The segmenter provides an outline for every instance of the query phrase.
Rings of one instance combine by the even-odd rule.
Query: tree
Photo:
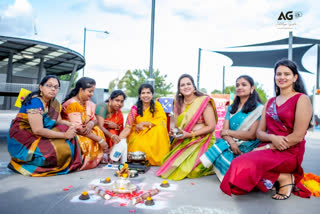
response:
[[[220,90],[216,89],[212,91],[211,94],[222,94],[222,92]]]
[[[200,91],[206,94],[207,94],[207,92],[206,88],[201,88]]]
[[[225,94],[229,94],[233,93],[234,95],[235,91],[235,88],[236,90],[235,86],[227,86],[227,88],[226,86],[224,90]]]
[[[262,87],[263,85],[258,84],[260,83],[256,83],[255,86],[255,88],[257,92],[258,93],[261,100],[263,104],[267,102],[268,98],[267,99],[267,94],[265,92]]]
[[[70,81],[71,77],[71,73],[69,74],[59,75],[58,78],[59,80],[66,81]],[[71,88],[74,88],[76,83],[76,80],[78,76],[78,72],[76,72],[74,76]]]
[[[136,69],[132,71],[128,70],[125,74],[124,77],[119,80],[119,79],[112,80],[109,85],[109,90],[110,92],[116,88],[125,90],[126,94],[130,97],[137,97],[138,95],[138,90],[140,86],[142,83],[146,83],[149,76],[149,70],[144,70]],[[160,72],[161,71],[157,70],[153,72],[153,76],[155,80],[155,93],[154,97],[166,96],[167,95],[171,93],[170,89],[174,86],[173,85],[172,83],[167,84],[166,81],[167,75],[160,75]]]
[[[267,99],[267,94],[265,92],[262,87],[264,85],[260,85],[259,83],[256,83],[255,86],[255,88],[263,104],[267,101],[268,97]],[[229,86],[225,88],[225,93],[228,94],[234,93],[235,95],[235,88],[236,90],[235,86]]]

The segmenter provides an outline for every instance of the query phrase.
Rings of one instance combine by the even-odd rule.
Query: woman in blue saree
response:
[[[232,160],[239,155],[251,151],[259,145],[259,140],[256,139],[256,130],[262,113],[263,107],[258,94],[254,88],[254,81],[250,76],[242,75],[236,79],[236,97],[232,105],[228,107],[223,128],[220,133],[221,139],[218,139],[208,151],[200,157],[200,159],[204,166],[208,168],[213,165],[215,172],[220,181],[221,181],[229,168]]]
[[[80,149],[75,138],[76,131],[74,126],[70,122],[62,120],[60,115],[61,109],[60,103],[55,99],[60,87],[60,80],[54,75],[48,75],[41,80],[38,90],[31,93],[26,97],[22,103],[22,107],[16,117],[12,122],[7,138],[8,150],[12,158],[8,166],[11,169],[26,176],[35,176],[33,177],[60,175],[77,170],[81,167],[82,162],[81,158]]]

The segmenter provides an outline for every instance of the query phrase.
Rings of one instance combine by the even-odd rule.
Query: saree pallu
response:
[[[198,136],[194,138],[186,138],[182,140],[174,139],[172,146],[172,150],[166,156],[162,161],[162,165],[156,173],[157,176],[161,176],[164,178],[174,180],[180,180],[186,177],[191,178],[195,178],[211,174],[213,173],[213,169],[204,167],[199,158],[202,155],[214,144],[215,140],[214,132],[204,135]],[[217,115],[215,106],[214,102],[211,97],[206,96],[202,96],[196,98],[193,103],[182,112],[177,118],[177,127],[187,132],[191,132],[193,128],[202,116],[203,113],[208,104],[213,106],[215,119],[217,122]]]
[[[230,167],[225,176],[220,186],[221,190],[228,195],[234,194],[238,195],[245,194],[251,191],[258,189],[263,192],[267,192],[272,187],[279,177],[280,173],[290,173],[294,175],[296,187],[293,191],[293,194],[302,197],[308,198],[312,194],[299,182],[303,177],[304,173],[301,165],[305,149],[305,139],[286,150],[282,151],[271,149],[255,151],[241,155],[233,160]],[[270,99],[266,108],[266,125],[268,133],[280,136],[287,136],[293,132],[295,117],[296,105],[299,99],[302,94],[300,93],[293,96],[280,106],[277,106],[275,97]],[[265,144],[259,145],[264,147]]]
[[[159,165],[164,156],[169,152],[170,144],[169,136],[167,130],[167,125],[166,123],[167,119],[164,111],[159,103],[155,101],[155,111],[153,116],[149,109],[150,107],[143,111],[143,116],[138,115],[136,106],[133,106],[127,118],[126,126],[131,128],[131,132],[127,138],[128,152],[133,152],[140,151],[146,153],[146,158],[151,165]],[[152,128],[146,127],[141,132],[135,132],[135,126],[142,122],[149,122],[153,124]]]
[[[44,112],[44,107],[39,97],[35,97],[27,104],[22,106],[16,117],[12,122],[7,138],[8,150],[11,156],[12,157],[8,167],[17,172],[23,174],[21,175],[38,177],[43,176],[49,176],[65,174],[80,168],[82,163],[81,160],[80,149],[75,138],[67,140],[65,139],[51,139],[35,135],[32,130],[28,120],[28,113],[42,114],[43,118],[43,126],[54,131],[61,132],[67,131],[68,127],[63,125],[59,125],[55,126],[56,122],[61,110],[61,104],[55,99],[50,101],[47,112]]]
[[[213,165],[214,170],[219,180],[222,181],[225,174],[229,168],[231,163],[234,158],[238,156],[233,153],[227,141],[223,139],[218,139],[214,145],[210,148],[208,150],[202,157],[206,157],[206,160],[210,161]],[[263,104],[258,103],[256,108],[252,111],[248,113],[244,113],[240,110],[234,114],[230,114],[231,106],[229,106],[227,114],[225,119],[229,121],[229,126],[230,130],[241,131],[248,131],[253,123],[258,120],[260,120],[261,115],[263,110]],[[242,153],[247,153],[255,148],[259,145],[260,141],[256,139],[257,140],[243,141],[238,139],[234,139]]]
[[[120,111],[122,110],[115,111],[111,116],[107,118],[108,114],[108,110],[106,102],[97,106],[95,114],[105,119],[105,121],[110,121],[116,123],[119,127],[119,129],[114,129],[110,128],[105,124],[104,123],[104,128],[106,128],[111,134],[118,135],[118,137],[120,133],[123,129],[123,125],[124,121],[122,112]],[[112,139],[105,135],[106,141],[108,144],[110,149],[112,147],[114,143],[113,143]]]
[[[83,106],[74,98],[72,98],[63,103],[63,112],[62,117],[72,123],[76,124],[79,128],[83,125],[87,124],[90,121],[96,120],[95,115],[96,106],[92,101],[87,101],[85,106]],[[81,150],[81,155],[83,162],[80,170],[85,170],[94,168],[99,165],[100,161],[101,161],[103,156],[103,152],[102,148],[99,143],[87,137],[77,134],[76,137],[80,146]],[[98,126],[94,126],[90,132],[94,134],[104,139],[105,139],[104,133],[102,131]]]

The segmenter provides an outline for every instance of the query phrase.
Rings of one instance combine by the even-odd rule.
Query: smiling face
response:
[[[254,86],[251,86],[249,82],[250,81],[248,81],[244,78],[239,78],[236,82],[236,95],[241,98],[244,97],[249,97],[252,92],[253,92],[254,88]]]
[[[46,99],[50,99],[55,98],[59,91],[59,83],[57,79],[53,78],[49,78],[47,82],[42,86],[41,84],[39,88],[42,93],[42,96],[46,98]]]
[[[116,111],[120,110],[123,106],[124,102],[124,98],[123,95],[120,95],[114,98],[113,99],[109,98],[109,104],[111,108],[115,111]]]
[[[142,102],[145,103],[150,103],[153,97],[153,95],[150,89],[148,88],[143,88],[141,91],[140,95],[139,96]]]
[[[185,77],[181,79],[179,85],[179,91],[182,95],[187,96],[189,96],[193,94],[195,89],[195,88],[192,83],[192,81],[187,77]]]
[[[276,70],[275,79],[276,85],[281,89],[285,89],[291,87],[293,87],[294,82],[297,80],[298,76],[293,74],[293,73],[288,67],[280,65]]]
[[[81,87],[79,91],[79,96],[81,100],[82,101],[84,102],[90,100],[94,93],[95,87],[95,85],[92,86],[83,90]]]

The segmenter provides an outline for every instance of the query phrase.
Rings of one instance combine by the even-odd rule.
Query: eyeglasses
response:
[[[44,84],[46,85],[43,85],[51,89],[59,90],[61,88],[57,85],[53,86],[53,85]]]

